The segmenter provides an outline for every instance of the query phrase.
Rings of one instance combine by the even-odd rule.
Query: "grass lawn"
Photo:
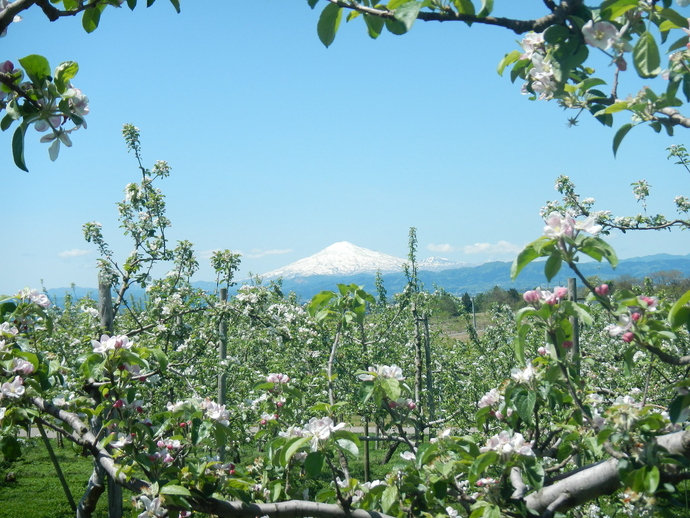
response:
[[[66,518],[74,516],[46,449],[39,437],[25,440],[22,446],[23,457],[13,462],[8,462],[0,455],[0,518]],[[56,455],[71,491],[74,500],[78,503],[82,496],[92,471],[91,459],[78,455],[67,442],[64,448],[57,447],[54,441],[51,441]],[[104,493],[100,500],[94,517],[107,518],[107,495]],[[124,516],[131,516],[130,492],[123,489],[124,507]]]

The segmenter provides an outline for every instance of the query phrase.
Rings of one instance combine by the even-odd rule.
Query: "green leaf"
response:
[[[456,8],[460,14],[475,15],[475,10],[474,5],[471,0],[454,0],[453,3]]]
[[[649,31],[645,31],[638,39],[633,50],[633,61],[638,75],[643,78],[649,78],[656,77],[660,72],[660,56],[658,47],[655,38]]]
[[[491,14],[491,13],[493,9],[494,0],[482,0],[482,7],[478,14],[477,13],[477,17],[482,18],[486,17]]]
[[[364,13],[364,20],[366,24],[369,36],[373,39],[376,39],[381,33],[383,29],[384,25],[384,21],[382,18]]]
[[[404,23],[394,19],[386,18],[385,21],[385,25],[388,31],[396,35],[402,35],[407,32],[407,28]]]
[[[341,449],[350,453],[355,456],[359,456],[359,449],[356,444],[352,441],[347,439],[336,439],[336,443],[339,447]]]
[[[514,403],[519,416],[530,426],[532,422],[533,414],[536,403],[536,392],[532,390],[525,390],[519,392],[514,399]]]
[[[553,25],[544,31],[544,42],[551,44],[556,44],[566,40],[571,36],[570,30],[566,27],[562,25]]]
[[[688,102],[690,102],[690,74],[684,74],[682,80],[682,88],[683,94]]]
[[[127,4],[130,9],[130,10],[134,10],[135,6],[136,8],[137,0],[127,0]]]
[[[470,486],[474,487],[474,486],[485,470],[496,463],[498,459],[498,454],[496,451],[490,450],[478,456],[473,463],[470,469],[469,476]]]
[[[674,51],[675,50],[685,47],[690,41],[690,36],[687,35],[682,37],[671,45],[668,49],[669,53]]]
[[[503,59],[499,63],[497,69],[498,75],[502,76],[504,71],[507,66],[519,60],[521,55],[521,54],[518,50],[514,50],[511,52],[506,54]]]
[[[632,128],[634,126],[630,123],[625,123],[627,124],[622,125],[616,133],[613,140],[613,152],[615,158],[619,147],[623,139]]]
[[[627,109],[631,104],[627,101],[620,101],[613,104],[596,113],[599,114],[611,114],[619,112]]]
[[[557,275],[560,270],[562,264],[562,260],[560,252],[556,251],[550,255],[546,262],[544,271],[546,277],[549,282]]]
[[[26,132],[27,126],[22,123],[15,131],[13,135],[12,144],[12,148],[14,161],[17,167],[18,167],[26,172],[29,172],[26,166],[24,158],[24,137]]]
[[[686,422],[690,414],[690,395],[679,395],[673,400],[669,406],[669,418],[673,424]]]
[[[40,55],[33,54],[20,59],[19,62],[29,77],[35,82],[42,83],[45,78],[50,77],[51,71],[48,60],[44,57]]]
[[[310,6],[313,10],[318,2],[318,0],[307,0],[309,6]]]
[[[75,77],[78,72],[79,68],[78,64],[73,61],[66,61],[57,66],[54,75],[54,80],[58,90],[58,92],[63,93],[69,88],[70,81]]]
[[[189,490],[183,486],[171,484],[167,484],[169,485],[164,486],[160,489],[160,493],[169,495],[188,496],[192,496]]]
[[[514,261],[511,267],[511,280],[514,280],[527,265],[536,259],[545,255],[542,251],[546,244],[551,241],[548,237],[542,236],[542,237],[529,244],[522,250]]]
[[[82,25],[84,29],[87,33],[91,33],[98,27],[100,20],[101,11],[97,6],[92,8],[87,8],[84,12],[82,18]]]
[[[657,490],[660,480],[660,474],[659,470],[657,466],[646,466],[643,468],[645,471],[645,489],[648,494],[653,494]]]
[[[398,380],[394,378],[384,378],[380,380],[381,387],[388,398],[395,401],[400,397],[401,392],[400,385]]]
[[[6,131],[11,125],[14,121],[15,119],[10,115],[8,114],[4,116],[0,122],[0,128],[2,131]]]
[[[521,367],[525,367],[525,357],[524,353],[526,342],[526,337],[530,329],[530,325],[523,325],[518,328],[518,339],[514,343],[514,348],[516,359]]]
[[[391,486],[387,486],[382,495],[381,499],[381,503],[382,509],[384,513],[388,513],[391,508],[397,503],[398,495],[398,491],[396,486],[392,485]]]
[[[317,26],[317,31],[320,41],[328,48],[333,42],[341,21],[342,15],[342,9],[335,4],[329,3],[324,9],[321,14]]]
[[[688,22],[687,18],[683,16],[673,9],[667,8],[662,10],[658,13],[661,17],[673,23],[674,26],[678,28],[688,28]]]
[[[690,308],[685,306],[690,302],[690,291],[688,291],[680,297],[674,304],[670,310],[668,316],[668,320],[673,328],[675,329],[687,323],[690,316]]]
[[[310,452],[307,456],[304,463],[304,467],[306,472],[310,477],[315,478],[319,476],[322,470],[324,462],[325,457],[324,453],[320,451]]]
[[[638,0],[608,0],[601,4],[600,9],[602,19],[609,20],[617,18],[632,9],[638,7]]]
[[[281,458],[281,463],[285,468],[294,454],[311,440],[311,437],[298,437],[292,439],[286,443],[284,452]]]
[[[399,21],[405,25],[406,31],[409,31],[412,27],[417,18],[419,12],[423,4],[421,1],[410,1],[401,5],[395,9],[394,14],[395,19]]]
[[[179,14],[181,10],[180,8],[180,4],[179,0],[170,0],[171,3],[175,9],[178,14]]]

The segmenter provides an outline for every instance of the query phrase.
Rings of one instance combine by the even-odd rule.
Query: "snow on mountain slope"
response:
[[[365,273],[373,274],[379,271],[383,273],[401,272],[406,259],[356,246],[348,242],[343,241],[334,244],[309,257],[297,261],[282,268],[267,273],[262,276],[268,279],[281,277],[285,279],[318,275],[351,275]],[[438,258],[431,258],[418,262],[418,269],[435,271],[466,266],[464,263],[454,263],[446,259]]]

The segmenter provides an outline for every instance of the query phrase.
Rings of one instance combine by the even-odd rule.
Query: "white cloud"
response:
[[[247,254],[246,257],[251,258],[260,258],[265,256],[274,255],[278,255],[290,253],[294,250],[290,249],[274,249],[262,251],[254,249],[251,254]]]
[[[69,258],[82,256],[87,255],[92,253],[92,250],[87,250],[79,249],[74,249],[64,251],[57,254],[59,258]]]
[[[522,250],[522,246],[510,243],[506,241],[499,241],[495,244],[487,243],[477,243],[473,245],[468,245],[462,248],[465,254],[487,253],[490,254],[511,254],[518,253]]]
[[[448,253],[453,252],[457,250],[457,248],[449,244],[429,244],[426,248],[431,251],[433,252],[442,253]]]

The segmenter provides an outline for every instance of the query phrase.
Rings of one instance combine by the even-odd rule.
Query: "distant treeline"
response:
[[[490,290],[472,295],[466,292],[461,296],[452,295],[441,288],[436,289],[433,305],[434,309],[439,316],[458,316],[475,312],[486,312],[494,304],[507,305],[516,310],[526,305],[520,292],[514,288],[505,289],[496,286]],[[690,289],[690,277],[686,276],[679,270],[666,270],[653,273],[646,277],[641,278],[628,275],[623,275],[612,280],[604,279],[594,276],[588,277],[588,281],[594,286],[606,283],[613,290],[627,289],[637,293],[652,296],[661,294],[675,300]],[[578,298],[584,298],[589,291],[578,282]]]

